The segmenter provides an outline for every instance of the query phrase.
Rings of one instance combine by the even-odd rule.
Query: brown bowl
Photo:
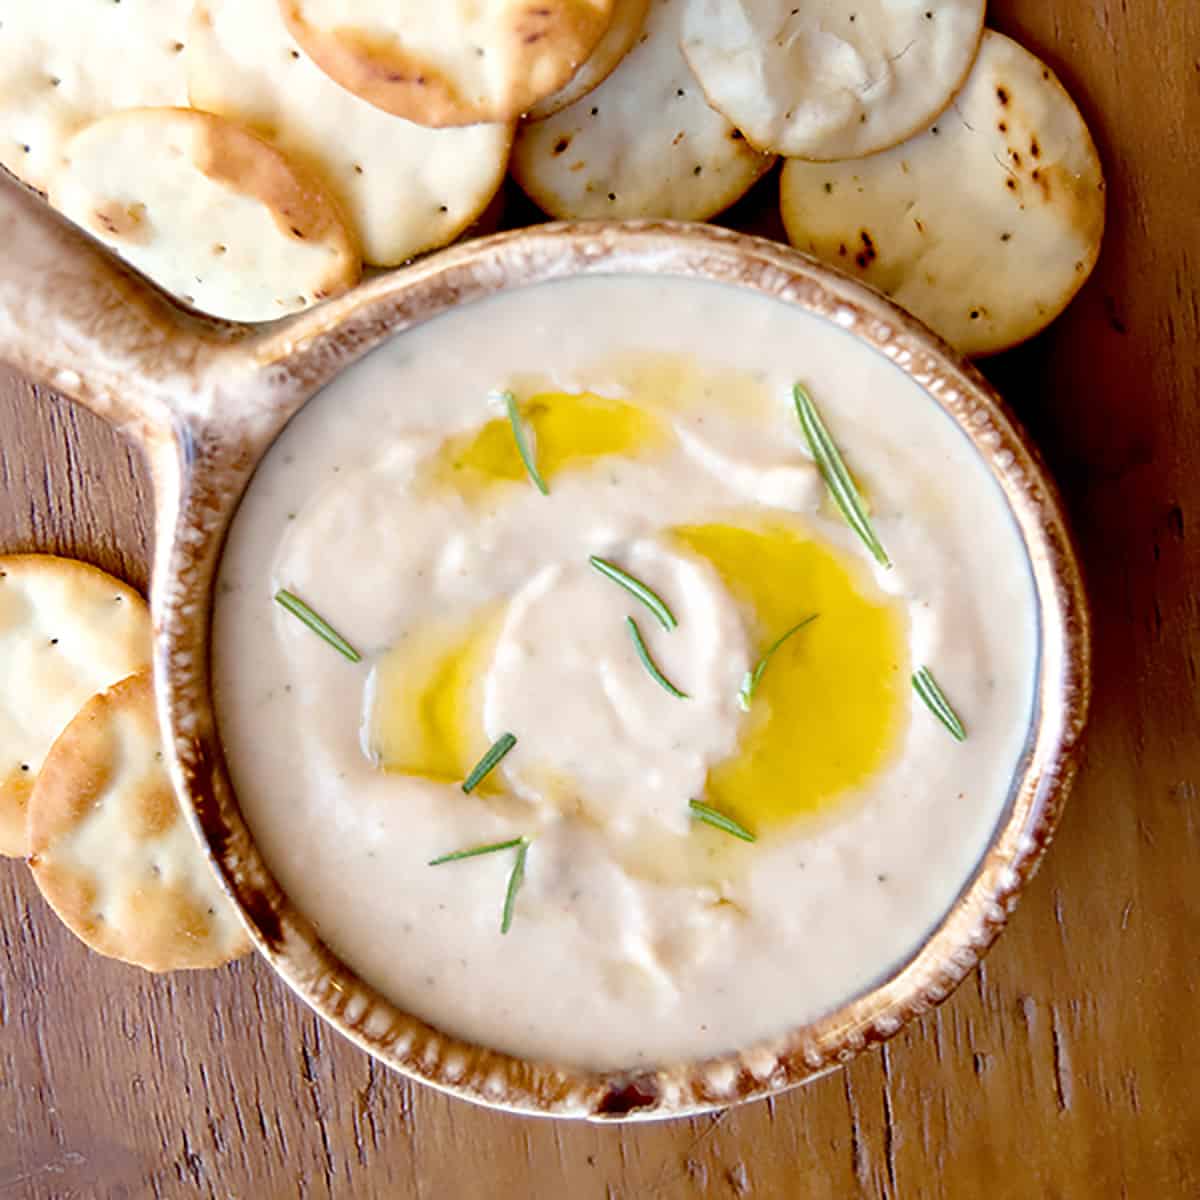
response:
[[[151,466],[156,504],[156,544],[152,591],[158,700],[171,772],[192,822],[262,954],[300,997],[330,1024],[384,1064],[465,1099],[517,1112],[588,1119],[642,1119],[684,1115],[780,1092],[827,1072],[945,999],[996,937],[1047,848],[1077,765],[1090,685],[1089,615],[1079,571],[1057,494],[1033,448],[981,376],[933,335],[878,294],[783,246],[706,226],[653,222],[546,225],[469,242],[359,286],[353,293],[285,323],[257,329],[203,320],[188,314],[8,180],[0,180],[0,242],[7,250],[0,286],[0,357],[113,420],[143,446]],[[464,301],[554,278],[597,273],[666,274],[728,283],[827,318],[882,353],[920,385],[969,437],[1007,498],[1032,563],[1042,635],[1033,732],[1004,818],[977,870],[941,923],[909,961],[872,989],[777,1039],[718,1057],[637,1074],[588,1072],[514,1058],[449,1036],[396,1008],[338,959],[279,887],[256,848],[231,788],[215,726],[209,679],[209,636],[214,578],[226,531],[257,463],[291,416],[330,379],[383,340]]]

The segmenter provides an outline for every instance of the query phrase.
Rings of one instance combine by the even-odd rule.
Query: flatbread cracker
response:
[[[529,119],[538,120],[548,117],[577,101],[600,85],[612,73],[636,42],[643,28],[651,0],[616,0],[610,25],[594,51],[565,85],[533,106],[527,114]]]
[[[985,355],[1015,345],[1040,331],[1063,310],[1087,278],[1098,257],[1105,220],[1104,180],[1096,147],[1076,106],[1048,67],[1010,39],[989,30],[965,89],[929,130],[906,143],[866,159],[831,165],[789,160],[782,176],[782,212],[790,241],[799,248],[857,275],[894,299],[967,355]]]
[[[367,261],[378,266],[396,265],[421,252],[449,243],[471,224],[488,205],[504,179],[513,131],[512,124],[475,125],[458,129],[432,130],[389,115],[340,87],[304,56],[284,25],[277,0],[197,0],[189,33],[188,66],[190,96],[195,107],[240,121],[323,181],[354,225]]]
[[[708,105],[678,47],[682,24],[690,0],[653,0],[640,41],[602,85],[581,100],[545,120],[524,125],[518,132],[511,169],[518,184],[542,210],[558,218],[620,218],[647,217],[706,220],[731,205],[771,166],[774,158],[757,153],[728,121]]]
[[[49,186],[49,199],[54,206],[186,304],[211,315],[242,321],[265,321],[296,312],[350,288],[361,275],[361,259],[357,241],[333,199],[320,184],[266,142],[234,122],[210,114],[176,108],[130,110],[96,121],[67,142]]]
[[[91,122],[118,110],[135,107],[187,105],[184,51],[191,0],[123,0],[119,3],[96,0],[23,0],[4,4],[0,24],[0,163],[28,184],[44,193],[65,141]]]
[[[149,664],[151,653],[151,622],[146,604],[133,589],[89,564],[48,555],[0,555],[0,855],[23,856],[27,853],[26,808],[34,783],[50,746],[80,708],[93,694]]]
[[[969,72],[983,33],[985,0],[792,0],[691,0],[683,28],[683,51],[711,104],[729,118],[759,149],[810,159],[831,160],[860,157],[893,146],[926,127],[945,108]]]
[[[615,0],[296,0],[278,0],[288,28],[306,52],[336,82],[385,111],[423,125],[442,126],[514,120],[540,100],[563,86],[593,52],[611,20]]]
[[[71,931],[96,952],[154,971],[215,967],[246,953],[251,948],[234,906],[221,889],[198,843],[183,819],[162,756],[151,675],[148,670],[137,673],[90,700],[54,744],[42,768],[29,808],[30,867],[41,892]]]

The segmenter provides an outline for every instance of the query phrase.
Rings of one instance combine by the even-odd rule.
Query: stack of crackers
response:
[[[780,207],[792,243],[880,288],[967,354],[992,353],[1036,333],[1066,306],[1096,263],[1104,221],[1103,180],[1095,146],[1074,103],[1047,66],[1015,43],[985,28],[984,0],[366,0],[10,0],[0,27],[0,162],[187,305],[229,319],[260,322],[296,312],[352,286],[367,266],[394,266],[463,235],[487,209],[508,171],[539,207],[553,217],[711,219],[738,199],[783,156]]]
[[[153,971],[220,966],[250,949],[237,912],[218,885],[200,845],[184,821],[164,765],[149,664],[151,633],[148,609],[139,594],[98,569],[76,561],[45,555],[0,556],[0,854],[27,858],[39,889],[66,925],[93,950]]]

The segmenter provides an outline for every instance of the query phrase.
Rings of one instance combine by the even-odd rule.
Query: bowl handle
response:
[[[191,316],[90,237],[54,212],[41,198],[0,171],[0,358],[26,375],[77,400],[143,442],[166,431],[180,402],[195,382],[248,333],[248,329]]]

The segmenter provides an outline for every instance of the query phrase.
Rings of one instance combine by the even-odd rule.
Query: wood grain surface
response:
[[[51,917],[21,863],[0,863],[0,1197],[310,1197],[517,1198],[767,1197],[1040,1198],[1200,1198],[1200,737],[1197,730],[1197,656],[1200,651],[1200,310],[1200,5],[1190,0],[995,0],[991,21],[1047,57],[1077,96],[1096,133],[1110,178],[1110,228],[1098,274],[1063,320],[1033,344],[987,367],[1035,434],[1066,492],[1083,551],[1096,610],[1098,680],[1087,763],[1049,859],[996,949],[947,1003],[881,1049],[799,1092],[711,1117],[629,1129],[560,1125],[484,1112],[391,1076],[324,1029],[257,960],[212,973],[155,978],[90,955]],[[0,372],[0,550],[37,549],[82,556],[145,587],[149,528],[144,468],[98,419]]]

